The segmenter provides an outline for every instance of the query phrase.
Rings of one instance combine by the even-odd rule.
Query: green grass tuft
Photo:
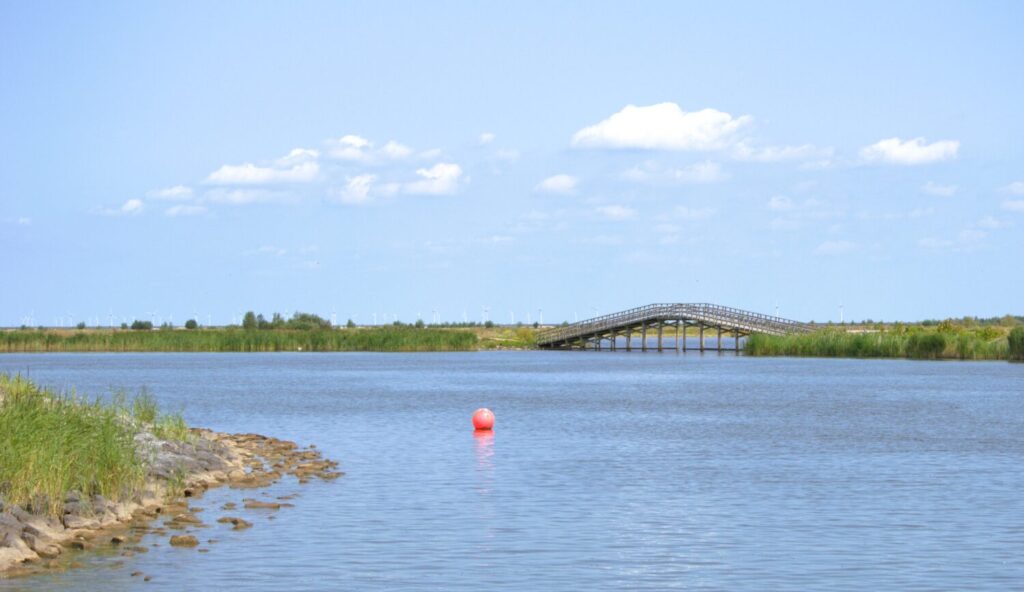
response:
[[[89,496],[98,494],[115,501],[123,500],[134,494],[143,483],[145,472],[143,460],[138,456],[134,440],[138,427],[134,422],[126,421],[127,409],[116,403],[91,402],[72,396],[61,395],[38,387],[26,379],[0,374],[0,494],[6,503],[17,504],[36,512],[60,516],[66,492],[77,491]]]

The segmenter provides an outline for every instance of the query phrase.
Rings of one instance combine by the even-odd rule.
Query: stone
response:
[[[252,523],[240,518],[236,517],[223,517],[218,520],[219,523],[228,524],[232,524],[234,530],[240,530],[252,527]]]
[[[194,547],[198,546],[199,542],[195,536],[189,535],[176,535],[171,537],[169,541],[171,546],[180,547]]]

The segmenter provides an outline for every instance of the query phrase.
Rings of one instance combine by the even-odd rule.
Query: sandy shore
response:
[[[149,469],[146,486],[130,500],[115,503],[97,495],[87,499],[78,492],[67,492],[61,518],[33,513],[31,508],[0,504],[0,577],[24,576],[45,571],[77,567],[76,552],[115,547],[125,557],[149,550],[138,543],[145,534],[168,536],[171,530],[183,533],[170,535],[168,542],[174,546],[198,547],[199,539],[187,532],[204,523],[196,515],[199,510],[188,504],[209,488],[221,486],[243,489],[267,487],[289,474],[303,484],[314,478],[329,480],[341,476],[335,461],[324,459],[316,447],[300,448],[296,443],[254,434],[229,434],[193,428],[193,442],[161,441],[146,431],[135,437],[139,450],[148,463]],[[274,510],[291,505],[285,501],[272,502],[243,499],[244,508]],[[242,518],[224,515],[217,522],[232,524],[236,530],[252,526]],[[236,506],[228,504],[220,510],[231,511]],[[154,526],[157,519],[162,519],[162,525]]]

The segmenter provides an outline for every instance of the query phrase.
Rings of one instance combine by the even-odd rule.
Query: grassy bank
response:
[[[180,416],[161,416],[151,398],[144,395],[132,401],[120,396],[110,403],[89,401],[40,388],[26,379],[0,374],[0,499],[6,504],[15,504],[39,513],[60,514],[66,492],[77,491],[89,496],[99,494],[112,501],[120,501],[133,495],[143,483],[146,469],[144,459],[139,457],[134,439],[143,425],[150,424],[165,437],[179,439],[188,435]]]
[[[1005,360],[1010,358],[1010,349],[1007,336],[999,332],[962,330],[942,331],[916,328],[908,331],[885,331],[854,333],[835,329],[828,329],[806,334],[775,336],[755,334],[748,339],[744,353],[755,356],[795,356],[818,357],[942,359],[979,360]]]
[[[434,351],[469,351],[478,348],[478,337],[471,331],[421,328],[404,326],[348,329],[321,329],[299,330],[290,329],[248,330],[236,328],[185,330],[177,329],[147,330],[43,330],[23,329],[0,332],[0,352],[205,352],[354,351],[405,352]]]

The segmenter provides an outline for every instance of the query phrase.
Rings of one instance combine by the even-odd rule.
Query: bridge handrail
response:
[[[551,328],[537,333],[536,340],[538,344],[552,343],[566,340],[619,326],[666,317],[691,317],[697,320],[730,324],[751,330],[764,329],[781,332],[800,332],[814,330],[810,325],[779,317],[708,303],[667,303],[646,305],[614,313],[599,316],[565,326]]]

